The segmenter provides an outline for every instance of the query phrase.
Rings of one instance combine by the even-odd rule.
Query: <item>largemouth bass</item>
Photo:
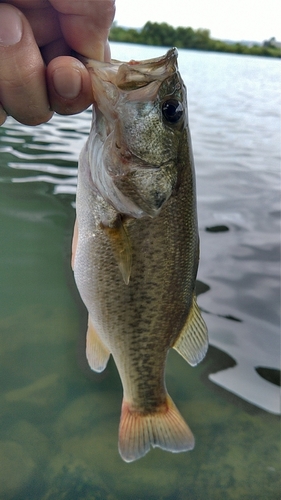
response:
[[[195,181],[191,143],[188,124],[186,90],[178,70],[176,49],[170,49],[164,57],[143,61],[101,63],[96,61],[84,60],[91,75],[94,97],[92,129],[80,156],[76,205],[77,217],[73,241],[73,268],[78,289],[89,313],[89,319],[86,343],[86,354],[90,367],[97,372],[104,370],[111,353],[119,371],[124,393],[119,431],[119,453],[127,463],[147,454],[151,446],[174,452],[188,451],[194,447],[194,437],[166,390],[164,374],[168,350],[173,347],[192,365],[199,363],[205,355],[208,343],[206,326],[197,305],[194,289],[199,257],[199,243],[197,223]]]

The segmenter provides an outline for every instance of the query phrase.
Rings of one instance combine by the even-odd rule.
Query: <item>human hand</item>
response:
[[[115,13],[114,0],[4,0],[0,0],[0,126],[5,122],[7,115],[11,115],[18,121],[27,125],[35,125],[48,121],[55,111],[61,114],[73,114],[81,112],[89,106],[93,99],[90,78],[87,70],[79,60],[70,56],[72,50],[92,59],[101,60],[110,60],[110,51],[108,41],[108,34]]]

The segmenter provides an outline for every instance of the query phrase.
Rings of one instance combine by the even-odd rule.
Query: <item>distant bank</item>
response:
[[[149,21],[140,29],[128,28],[119,26],[114,22],[110,32],[109,40],[118,42],[133,43],[157,46],[165,46],[170,47],[174,46],[181,48],[209,51],[243,54],[259,56],[263,56],[281,58],[281,43],[276,41],[274,37],[260,44],[255,43],[251,44],[242,42],[229,42],[212,39],[209,30],[203,29],[194,30],[190,27],[181,27],[175,28],[166,23],[153,23]]]

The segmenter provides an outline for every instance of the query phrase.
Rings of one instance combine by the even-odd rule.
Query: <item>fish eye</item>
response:
[[[177,123],[181,118],[183,114],[183,106],[181,102],[175,99],[168,99],[163,103],[162,108],[162,112],[165,119],[170,123]]]

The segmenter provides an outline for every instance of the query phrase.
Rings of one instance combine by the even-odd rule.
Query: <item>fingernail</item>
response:
[[[0,5],[0,46],[10,46],[14,45],[20,41],[22,36],[23,27],[21,18],[17,10],[11,6],[3,4],[5,5]]]
[[[59,68],[55,70],[52,77],[54,86],[56,91],[62,98],[69,99],[74,99],[80,94],[82,86],[82,81],[80,72],[72,68],[68,68]]]

